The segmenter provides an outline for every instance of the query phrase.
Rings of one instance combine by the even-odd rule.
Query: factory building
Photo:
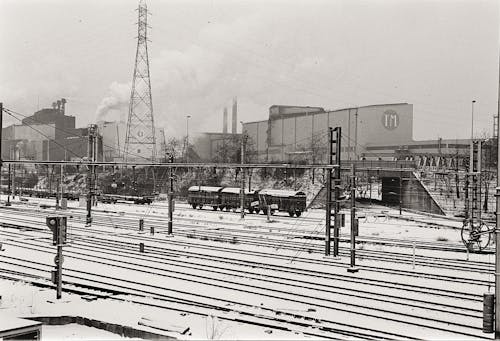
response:
[[[105,161],[112,162],[124,161],[125,144],[127,129],[127,123],[123,121],[98,121],[97,124],[99,133],[102,137],[103,156]],[[165,153],[165,143],[164,128],[155,128],[156,153],[158,160],[163,160]],[[135,155],[131,150],[130,155],[130,159],[133,159]],[[136,160],[145,162],[146,160],[140,157]]]
[[[251,141],[259,162],[298,162],[321,163],[327,162],[328,146],[328,127],[341,127],[342,131],[341,146],[342,158],[348,160],[379,160],[410,159],[423,164],[435,163],[441,156],[444,164],[449,164],[451,159],[465,159],[468,152],[469,140],[443,140],[413,141],[413,105],[406,103],[393,103],[355,107],[329,111],[319,107],[309,107],[278,105],[271,106],[269,110],[269,116],[267,120],[243,123],[243,131]]]
[[[192,161],[199,161],[212,162],[217,161],[222,162],[226,162],[223,150],[225,146],[227,146],[234,142],[234,138],[239,139],[241,135],[237,133],[237,113],[238,109],[237,100],[235,96],[232,101],[231,120],[231,133],[228,132],[228,111],[227,107],[224,107],[223,112],[222,129],[222,133],[218,132],[206,132],[198,134],[194,134],[192,147],[187,152],[189,155],[188,159]]]
[[[21,120],[21,124],[15,124],[2,129],[2,158],[6,160],[11,159],[22,160],[22,159],[43,161],[80,160],[88,155],[88,128],[75,128],[75,116],[66,115],[66,100],[62,99],[53,103],[51,108],[45,108],[38,111],[32,115]],[[98,152],[98,159],[102,159],[102,137],[98,136],[97,140]]]
[[[244,123],[244,133],[252,139],[260,161],[273,162],[285,162],[292,161],[297,158],[305,158],[315,162],[325,162],[328,139],[328,127],[335,127],[340,126],[342,130],[342,138],[341,142],[343,157],[347,159],[359,159],[367,154],[367,147],[371,145],[396,145],[412,143],[413,117],[413,105],[405,103],[398,103],[394,104],[374,105],[350,108],[331,111],[326,111],[320,107],[306,107],[275,105],[270,107],[268,120]]]

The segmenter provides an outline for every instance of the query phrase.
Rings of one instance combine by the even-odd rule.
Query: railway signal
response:
[[[66,242],[67,238],[67,217],[63,216],[47,216],[46,219],[46,224],[52,232],[53,238],[52,243],[57,246],[57,253],[54,259],[55,266],[55,270],[51,270],[51,275],[52,281],[56,286],[57,291],[56,298],[60,299],[62,295],[62,264],[64,259],[63,256],[63,246]]]

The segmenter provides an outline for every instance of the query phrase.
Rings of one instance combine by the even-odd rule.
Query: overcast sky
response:
[[[276,104],[320,106],[329,109],[384,103],[406,102],[414,104],[414,139],[465,138],[470,137],[471,101],[476,99],[475,116],[476,135],[492,131],[493,116],[497,110],[499,47],[499,3],[493,0],[447,1],[398,0],[342,1],[268,1],[209,0],[181,1],[149,0],[149,53],[155,121],[157,125],[165,127],[167,135],[184,135],[186,128],[186,115],[191,115],[190,131],[221,131],[223,106],[230,107],[232,96],[238,96],[240,121],[267,120],[269,106]],[[84,126],[98,119],[126,119],[136,48],[137,0],[0,0],[0,99],[7,108],[30,115],[38,108],[49,107],[52,102],[63,97],[68,99],[68,113],[77,116],[77,126]]]

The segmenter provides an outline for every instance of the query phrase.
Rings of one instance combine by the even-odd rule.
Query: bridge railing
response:
[[[411,168],[416,169],[417,165],[416,161],[404,160],[391,161],[389,160],[342,160],[342,167],[350,167],[353,163],[356,168],[363,168],[374,169],[379,168],[388,169],[395,168],[393,169],[403,168],[407,168],[405,169]]]

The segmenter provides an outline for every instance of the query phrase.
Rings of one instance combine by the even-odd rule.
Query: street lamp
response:
[[[469,173],[472,173],[473,171],[473,156],[474,130],[474,104],[477,102],[474,100],[472,100],[471,109],[471,132],[470,151],[469,169]]]
[[[189,120],[191,117],[192,116],[188,115],[186,117],[186,137],[185,152],[185,156],[186,164],[188,161],[188,157],[189,139]]]
[[[241,167],[240,172],[241,177],[240,182],[240,201],[241,219],[244,219],[244,198],[245,178],[245,171],[243,167]],[[241,165],[245,164],[244,163],[244,150],[245,138],[243,128],[243,121],[240,121],[242,127],[241,138],[241,154],[240,156],[241,160]]]
[[[471,117],[471,140],[473,140],[474,126],[474,104],[477,102],[474,100],[472,100]]]

